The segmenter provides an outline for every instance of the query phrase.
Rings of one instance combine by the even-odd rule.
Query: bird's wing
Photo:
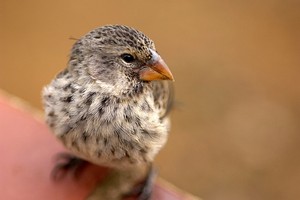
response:
[[[173,107],[174,97],[174,92],[173,83],[169,81],[153,81],[153,93],[155,105],[160,111],[160,117],[161,119],[167,116],[172,108]]]

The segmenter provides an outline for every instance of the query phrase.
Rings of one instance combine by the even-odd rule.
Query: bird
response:
[[[173,84],[174,78],[171,71],[158,52],[152,40],[139,30],[123,25],[105,25],[92,30],[77,40],[71,50],[67,67],[57,74],[51,82],[43,88],[42,95],[46,122],[59,141],[71,152],[71,156],[66,156],[68,162],[56,165],[56,169],[69,167],[84,162],[88,162],[113,169],[113,173],[109,175],[107,183],[100,183],[86,199],[121,199],[126,195],[135,193],[134,185],[141,180],[144,184],[137,193],[138,199],[151,199],[154,172],[152,164],[156,155],[166,143],[170,129],[170,123],[169,114],[173,104]]]

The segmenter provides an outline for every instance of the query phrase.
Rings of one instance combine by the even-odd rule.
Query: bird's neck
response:
[[[127,98],[131,98],[136,96],[140,96],[142,94],[146,92],[147,87],[147,83],[132,81],[130,82],[126,80],[118,79],[120,80],[116,80],[114,83],[102,81],[103,80],[95,80],[94,84],[102,91],[105,91],[105,93],[115,96]]]
[[[97,76],[92,73],[88,70],[82,70],[82,68],[69,68],[70,72],[76,80],[78,85],[88,85],[91,87],[97,88],[97,90],[107,94],[107,95],[127,98],[131,98],[140,95],[144,93],[148,90],[150,83],[141,81],[136,77],[124,76],[124,73],[120,71],[116,71],[112,74],[106,73],[105,75]]]

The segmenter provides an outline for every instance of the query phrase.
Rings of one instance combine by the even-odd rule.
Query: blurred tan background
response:
[[[159,51],[172,70],[175,77],[177,107],[172,114],[173,122],[172,131],[167,145],[157,158],[160,175],[185,190],[209,200],[268,200],[295,200],[300,198],[300,43],[300,0],[283,0],[239,1],[235,0],[221,1],[212,0],[208,1],[193,0],[179,1],[157,1],[124,0],[114,1],[105,0],[76,1],[0,0],[0,88],[23,98],[41,110],[40,94],[41,88],[51,80],[67,63],[69,50],[74,42],[70,37],[77,38],[94,28],[106,24],[125,24],[140,29],[154,40]]]

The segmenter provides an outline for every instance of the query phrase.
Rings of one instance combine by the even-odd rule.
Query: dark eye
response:
[[[135,59],[133,55],[129,54],[125,53],[127,54],[122,54],[121,57],[126,63],[132,63]]]

